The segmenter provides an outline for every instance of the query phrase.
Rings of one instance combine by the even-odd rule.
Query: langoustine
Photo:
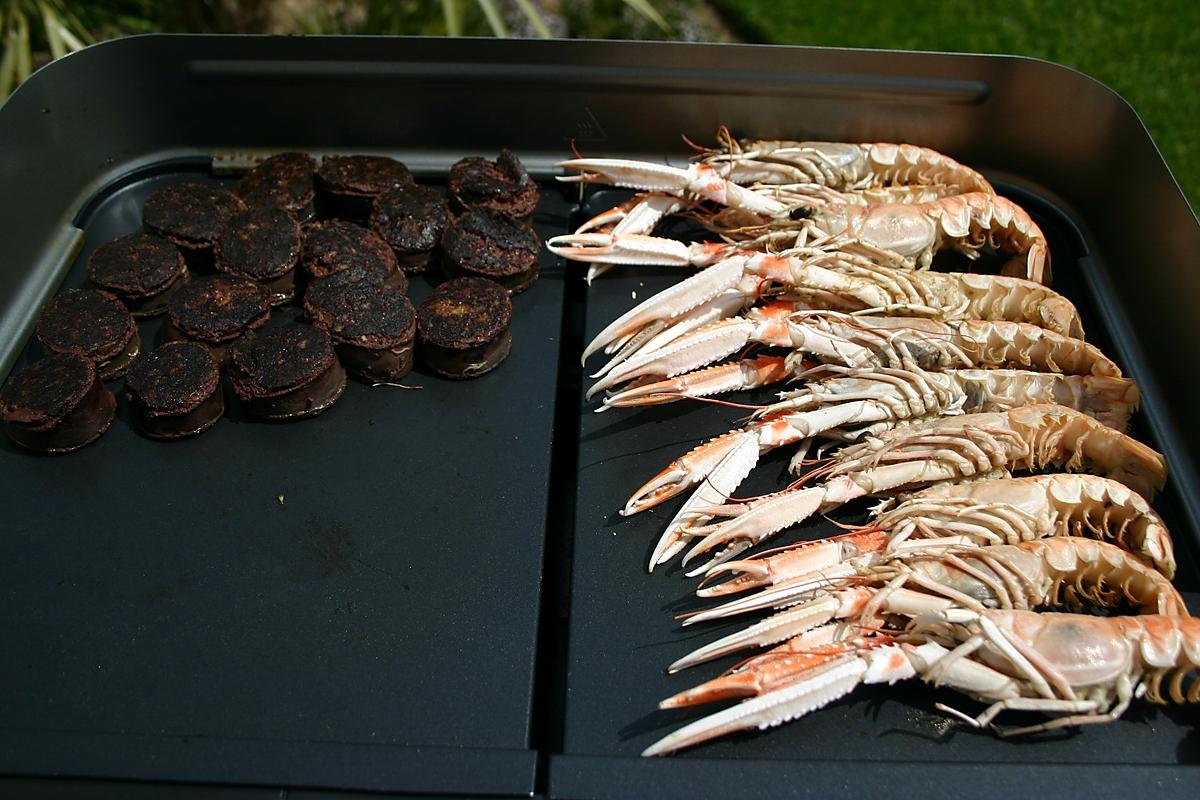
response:
[[[1016,277],[963,273],[916,272],[871,264],[860,259],[849,263],[784,255],[738,253],[719,261],[710,268],[655,294],[607,325],[585,349],[584,360],[597,350],[629,352],[628,342],[637,341],[639,350],[653,350],[698,327],[732,317],[764,297],[777,293],[795,302],[795,307],[850,312],[860,315],[926,317],[943,320],[977,319],[1028,322],[1077,339],[1084,335],[1077,311],[1069,300],[1043,285]]]
[[[867,522],[845,534],[795,544],[742,560],[726,562],[709,570],[696,594],[701,597],[726,597],[752,591],[799,585],[830,574],[875,563],[900,550],[920,551],[928,541],[936,549],[948,541],[965,541],[980,546],[1012,544],[1052,537],[1083,537],[1111,543],[1137,557],[1170,580],[1176,568],[1172,539],[1164,523],[1144,498],[1117,481],[1096,475],[1052,473],[1032,476],[935,485],[901,498],[900,502],[877,508]],[[693,616],[692,621],[725,616],[720,606]],[[731,614],[753,608],[757,602],[729,608]]]
[[[903,317],[860,317],[829,311],[796,311],[782,302],[699,328],[656,350],[637,354],[615,367],[589,388],[587,398],[625,383],[688,375],[756,343],[788,349],[782,368],[794,377],[816,362],[859,368],[916,368],[933,371],[955,368],[1006,368],[1070,374],[1121,375],[1119,367],[1093,345],[1028,323],[969,319],[950,321]],[[766,382],[755,379],[728,388],[751,388]]]
[[[890,683],[917,677],[936,686],[947,686],[989,706],[974,717],[939,703],[937,708],[972,728],[992,727],[1001,735],[1019,735],[1066,727],[1109,722],[1121,716],[1135,698],[1144,697],[1154,703],[1200,703],[1200,618],[1156,615],[1117,617],[1017,610],[981,610],[956,607],[917,616],[899,633],[867,633],[856,638],[799,645],[795,663],[781,685],[681,728],[643,751],[644,756],[663,755],[737,730],[772,727],[822,708],[862,684]],[[1034,711],[1051,717],[1045,724],[998,730],[992,722],[1006,711]],[[781,649],[775,659],[791,657]]]
[[[919,203],[971,192],[994,194],[994,188],[980,173],[934,150],[909,144],[763,140],[738,143],[723,126],[718,131],[719,148],[696,147],[699,159],[685,169],[653,162],[605,158],[577,158],[558,165],[579,172],[558,178],[570,183],[602,183],[641,190],[635,197],[601,213],[584,223],[577,231],[610,230],[644,234],[650,232],[663,216],[709,203],[736,213],[781,216],[787,211],[839,204]]]
[[[686,616],[685,626],[753,611],[783,609],[773,615],[696,650],[670,665],[671,672],[741,650],[780,642],[836,620],[850,620],[850,626],[871,626],[890,614],[913,615],[955,607],[982,608],[1095,607],[1112,609],[1128,603],[1144,613],[1187,615],[1186,605],[1167,577],[1137,555],[1105,542],[1075,537],[1035,539],[1012,544],[977,546],[967,536],[948,536],[900,545],[898,550],[850,562],[772,587],[744,599]]]
[[[937,374],[920,370],[834,370],[830,378],[813,382],[752,423],[704,443],[675,460],[636,490],[620,513],[627,516],[649,509],[691,488],[698,487],[669,522],[651,556],[650,569],[673,558],[691,537],[687,530],[711,519],[702,509],[724,502],[753,470],[762,454],[789,445],[804,445],[815,437],[855,439],[901,423],[926,421],[943,416],[1002,411],[1036,403],[1052,402],[1093,416],[1108,426],[1122,431],[1140,399],[1136,385],[1123,378],[1090,375],[1072,376],[1014,370],[953,370]]]
[[[859,497],[914,488],[940,481],[957,480],[998,469],[1038,469],[1049,466],[1104,475],[1121,482],[1148,499],[1166,482],[1166,465],[1162,454],[1078,411],[1051,404],[1035,404],[1004,411],[941,418],[885,432],[843,449],[818,471],[824,482],[818,486],[792,488],[749,502],[693,510],[704,515],[732,517],[714,525],[684,528],[683,534],[702,537],[685,556],[685,563],[697,556],[719,550],[706,567],[725,561],[774,533],[820,511],[827,511]]]
[[[1005,274],[1018,275],[1041,284],[1050,279],[1049,253],[1044,234],[1026,211],[1011,201],[997,195],[975,192],[913,204],[893,203],[867,206],[845,204],[824,206],[795,216],[784,203],[760,198],[754,211],[763,218],[743,219],[722,228],[723,235],[736,241],[739,249],[773,252],[802,250],[812,257],[844,255],[873,263],[909,269],[927,269],[938,252],[955,251],[975,260],[985,247],[1011,256],[1002,268]],[[609,265],[659,263],[640,254],[631,256],[628,252],[649,249],[648,237],[641,237],[634,246],[633,234],[627,233],[580,233],[560,235],[547,240],[547,247],[558,255],[579,261]],[[690,250],[684,263],[701,264],[690,254],[713,251],[702,246]],[[658,240],[663,248],[671,248],[670,240]]]

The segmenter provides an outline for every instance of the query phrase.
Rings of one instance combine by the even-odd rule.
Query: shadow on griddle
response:
[[[1175,706],[1164,709],[1164,714],[1181,726],[1192,725],[1192,729],[1179,744],[1176,753],[1179,763],[1184,764],[1200,764],[1200,729],[1196,728],[1196,722],[1195,707],[1185,707]]]

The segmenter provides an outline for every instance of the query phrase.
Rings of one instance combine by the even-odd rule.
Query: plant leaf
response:
[[[458,0],[441,0],[446,27],[447,35],[457,37],[462,35],[462,15],[458,5]]]
[[[624,0],[625,3],[637,12],[654,23],[665,32],[670,33],[672,28],[661,15],[649,0]]]
[[[79,38],[77,38],[65,24],[58,22],[58,34],[65,44],[69,51],[74,52],[84,49],[87,45]]]
[[[16,25],[16,40],[13,46],[15,51],[15,79],[18,84],[26,79],[32,72],[32,61],[28,22],[21,10],[15,9],[13,15]]]
[[[516,0],[517,5],[537,32],[541,38],[552,38],[552,34],[540,12],[533,4],[530,0]]]
[[[61,0],[44,0],[56,11],[55,15],[67,33],[78,41],[79,45],[74,49],[80,49],[96,41],[89,31]],[[115,17],[114,22],[118,22],[132,33],[137,31],[131,24],[139,22],[144,24],[145,20],[127,15],[119,15]],[[67,39],[68,44],[70,47],[70,39]]]
[[[477,3],[483,12],[490,28],[496,37],[506,37],[510,34],[494,3],[493,0],[477,0]]]
[[[4,34],[4,49],[3,54],[0,58],[0,106],[5,101],[15,85],[15,32],[11,31]]]
[[[53,58],[58,59],[67,54],[67,48],[63,40],[58,34],[59,24],[50,7],[43,3],[38,3],[41,14],[47,42]]]

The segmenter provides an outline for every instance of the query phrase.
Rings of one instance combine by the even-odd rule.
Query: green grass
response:
[[[1039,57],[1078,69],[1110,86],[1130,102],[1148,128],[1194,209],[1200,209],[1200,4],[1193,0],[1161,0],[1155,3],[1057,0],[1013,0],[1002,4],[993,0],[942,0],[938,3],[897,0],[862,0],[852,3],[814,2],[780,2],[776,0],[720,0],[715,4],[738,34],[749,41],[784,44],[1012,54]],[[1113,175],[1114,190],[1119,190],[1120,175]]]

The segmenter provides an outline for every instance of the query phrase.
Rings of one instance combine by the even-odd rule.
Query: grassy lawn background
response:
[[[936,3],[899,0],[860,0],[854,3],[812,2],[781,2],[777,0],[719,0],[715,4],[732,27],[745,40],[766,43],[1032,55],[1078,69],[1107,84],[1130,102],[1147,126],[1195,211],[1200,208],[1200,3],[1195,0],[1160,0],[1154,3],[1126,2],[1074,2],[1070,0],[1013,0],[1009,2],[945,0]],[[1114,190],[1119,190],[1120,175],[1113,175]]]

